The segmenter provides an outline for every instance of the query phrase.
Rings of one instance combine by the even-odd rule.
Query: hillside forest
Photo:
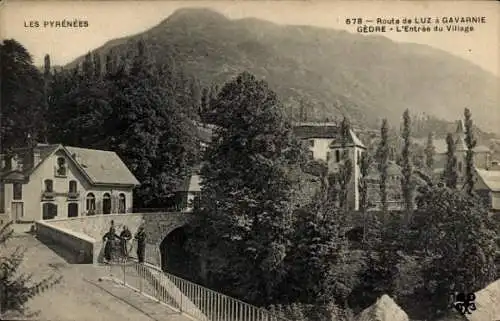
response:
[[[436,179],[426,174],[432,165],[432,137],[424,151],[417,150],[412,142],[414,134],[432,136],[430,130],[435,128],[434,118],[427,116],[416,117],[406,110],[402,116],[401,128],[393,129],[384,118],[372,140],[372,144],[360,163],[361,175],[361,209],[355,213],[347,206],[345,188],[353,175],[347,154],[340,172],[330,175],[323,164],[309,159],[304,147],[292,134],[292,121],[279,97],[268,83],[245,71],[222,85],[202,86],[195,76],[188,73],[173,59],[166,63],[157,63],[146,45],[139,41],[133,50],[125,55],[110,53],[103,57],[95,53],[88,53],[80,64],[71,68],[52,68],[47,54],[42,72],[34,66],[29,52],[18,41],[3,40],[0,49],[2,65],[1,101],[1,127],[2,151],[7,154],[14,148],[37,142],[59,143],[67,145],[116,151],[141,183],[134,194],[136,207],[169,207],[176,187],[190,172],[193,166],[202,162],[202,196],[195,210],[200,219],[190,228],[187,250],[202,268],[184,276],[213,289],[266,308],[293,321],[352,320],[352,316],[368,306],[383,294],[388,294],[415,320],[435,320],[448,314],[449,295],[455,291],[472,292],[482,288],[498,277],[498,226],[490,218],[482,200],[473,191],[473,180],[467,175],[464,187],[457,185],[454,149],[449,145],[448,165],[443,176]],[[403,171],[400,187],[405,206],[401,211],[389,211],[386,206],[388,163],[396,160]],[[380,212],[367,212],[366,187],[363,180],[370,166],[375,166],[381,177],[379,187],[383,206]],[[207,122],[217,125],[212,141],[202,154],[195,128],[198,122]],[[317,188],[300,202],[296,181],[316,177]],[[464,109],[468,145],[474,146],[476,140],[471,111]],[[353,122],[347,117],[337,115],[344,143]],[[350,228],[352,217],[361,215],[365,224],[354,236]],[[415,184],[417,172],[425,178],[425,184]]]

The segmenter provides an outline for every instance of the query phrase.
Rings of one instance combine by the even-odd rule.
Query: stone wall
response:
[[[75,262],[78,263],[91,263],[94,261],[95,245],[96,244],[95,239],[84,234],[72,231],[65,228],[51,225],[44,222],[36,222],[37,237],[42,241],[50,243],[54,243],[61,247],[72,255]]]
[[[117,214],[105,214],[71,218],[57,219],[41,222],[48,226],[53,226],[57,228],[70,231],[91,237],[95,240],[94,249],[94,263],[96,263],[102,255],[103,242],[102,238],[109,229],[113,220],[117,234],[121,232],[124,226],[128,227],[132,234],[135,234],[140,225],[144,224],[147,236],[146,255],[147,261],[153,264],[160,265],[160,258],[159,247],[164,238],[171,232],[177,228],[185,226],[195,218],[194,214],[182,212],[163,212],[161,213],[139,213]],[[134,246],[131,254],[135,254],[135,246]]]

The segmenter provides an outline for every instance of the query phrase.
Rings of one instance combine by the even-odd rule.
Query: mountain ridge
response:
[[[399,121],[405,108],[415,111],[420,111],[449,120],[462,119],[464,107],[470,108],[477,124],[487,130],[494,130],[499,122],[498,101],[495,91],[498,87],[499,79],[479,66],[441,50],[425,45],[396,42],[382,36],[368,36],[345,31],[311,26],[281,25],[256,18],[229,19],[219,12],[204,8],[184,8],[175,12],[155,26],[145,32],[109,41],[95,50],[104,56],[112,49],[122,54],[133,49],[133,42],[143,38],[159,63],[165,63],[167,55],[189,73],[196,76],[205,85],[214,82],[222,84],[241,72],[246,70],[267,81],[282,99],[290,114],[297,115],[301,103],[305,104],[311,119],[318,120],[346,114],[362,124],[374,127],[382,117],[388,117],[393,123]],[[83,59],[80,57],[66,66],[74,66]]]

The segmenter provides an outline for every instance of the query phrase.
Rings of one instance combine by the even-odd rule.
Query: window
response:
[[[337,163],[340,162],[340,152],[339,150],[335,150],[335,159]]]
[[[314,139],[310,139],[312,140],[309,140],[309,145],[310,147],[314,147],[314,142],[315,144]]]
[[[329,162],[331,158],[331,152],[327,152],[326,158],[327,162]]]
[[[109,193],[105,193],[103,196],[103,214],[110,214],[111,212],[111,198]]]
[[[60,156],[57,160],[57,170],[56,172],[58,176],[66,176],[66,162],[65,158],[61,157]]]
[[[45,192],[53,192],[53,181],[49,179],[46,179],[44,182],[45,188]]]
[[[69,180],[69,192],[72,193],[76,193],[77,191],[77,182],[75,180],[71,180],[70,182]]]
[[[13,199],[16,200],[22,200],[22,184],[20,183],[14,183],[13,186]]]
[[[311,160],[312,159],[314,158],[314,154],[313,151],[308,151],[308,156]]]
[[[462,172],[462,163],[460,160],[458,163],[458,171],[461,172]]]
[[[126,211],[126,199],[125,194],[121,193],[119,195],[119,213],[125,213]]]
[[[89,211],[95,211],[96,207],[96,202],[95,197],[93,193],[88,193],[86,199],[86,210]]]

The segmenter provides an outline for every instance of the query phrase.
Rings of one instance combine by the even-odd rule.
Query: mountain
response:
[[[404,109],[426,113],[449,121],[462,118],[465,106],[471,109],[475,122],[485,130],[498,131],[497,125],[500,121],[497,91],[499,87],[499,79],[470,62],[429,46],[394,42],[382,36],[368,36],[330,29],[307,26],[285,26],[253,18],[231,20],[216,12],[206,9],[191,8],[178,10],[158,25],[143,33],[124,38],[112,40],[96,50],[104,56],[111,50],[123,54],[135,49],[135,42],[142,38],[150,48],[158,63],[174,63],[198,78],[205,85],[215,82],[221,84],[245,70],[267,81],[282,99],[289,113],[298,116],[300,103],[306,106],[309,120],[336,117],[346,112],[356,123],[366,126],[375,127],[383,116],[395,124],[399,124]],[[81,61],[81,57],[68,65],[73,66]]]

